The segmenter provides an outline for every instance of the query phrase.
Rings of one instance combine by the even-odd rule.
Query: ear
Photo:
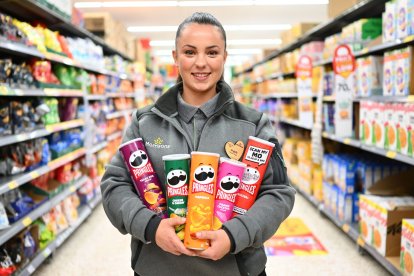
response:
[[[177,55],[177,54],[176,50],[172,50],[172,56],[174,60],[175,65],[178,66]]]
[[[224,57],[224,61],[225,63],[228,55],[227,50],[225,50]]]

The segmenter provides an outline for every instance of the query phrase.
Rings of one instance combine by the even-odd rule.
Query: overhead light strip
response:
[[[292,26],[289,24],[275,24],[271,25],[225,25],[223,26],[226,31],[259,31],[280,30],[286,30],[291,29]],[[126,29],[130,32],[142,33],[147,32],[176,32],[178,26],[131,26]]]
[[[227,45],[231,46],[234,45],[280,45],[281,43],[281,39],[241,39],[237,40],[227,40]],[[151,47],[173,46],[176,44],[174,40],[153,40],[149,42]]]
[[[223,6],[276,6],[299,5],[327,5],[329,1],[327,0],[287,0],[271,0],[273,1],[265,0],[249,0],[241,1],[104,1],[75,2],[75,8],[114,8],[137,7],[197,7],[214,6],[218,7]]]

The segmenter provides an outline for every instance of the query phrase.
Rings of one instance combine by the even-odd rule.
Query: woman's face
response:
[[[183,80],[184,93],[194,95],[201,93],[205,96],[216,94],[216,84],[220,79],[223,73],[224,64],[227,56],[225,49],[225,44],[222,35],[217,27],[212,25],[191,23],[184,27],[177,41],[176,50],[172,52],[174,59]]]

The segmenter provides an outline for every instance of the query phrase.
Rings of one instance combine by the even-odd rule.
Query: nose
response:
[[[206,55],[201,53],[199,54],[197,54],[195,64],[198,67],[204,67],[206,64]]]

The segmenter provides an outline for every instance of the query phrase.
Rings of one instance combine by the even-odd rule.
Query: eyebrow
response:
[[[221,48],[217,45],[214,45],[206,47],[206,49],[219,48],[219,49]],[[183,45],[183,47],[188,47],[196,49],[198,47],[196,47],[192,45],[186,44],[187,45]]]

